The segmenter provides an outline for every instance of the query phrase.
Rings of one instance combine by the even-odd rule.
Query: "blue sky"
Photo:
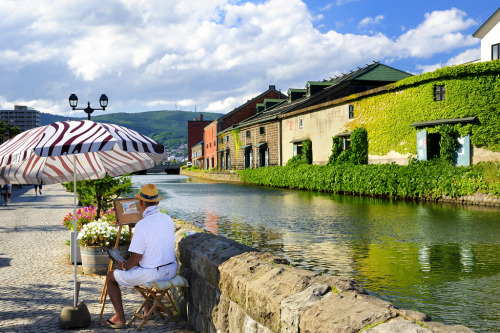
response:
[[[478,59],[480,41],[471,35],[500,7],[497,0],[466,1],[308,0],[269,0],[265,1],[205,0],[176,1],[170,0],[71,0],[0,0],[0,31],[0,109],[12,109],[14,105],[26,105],[41,111],[70,117],[85,116],[84,112],[71,111],[67,101],[71,92],[78,95],[81,108],[89,101],[97,108],[99,95],[105,92],[110,100],[107,112],[135,112],[155,110],[183,110],[227,113],[273,85],[285,92],[290,88],[304,88],[306,81],[323,80],[376,61],[416,74]]]

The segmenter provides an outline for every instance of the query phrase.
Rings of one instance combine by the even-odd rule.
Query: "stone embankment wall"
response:
[[[489,206],[500,207],[500,198],[491,196],[481,193],[476,193],[476,194],[467,196],[463,196],[459,198],[455,198],[444,196],[438,199],[430,199],[422,198],[421,201],[446,203],[453,204],[468,205]],[[238,173],[234,172],[217,172],[195,171],[189,171],[181,170],[181,174],[184,175],[206,179],[210,180],[219,181],[232,182],[237,183],[237,182],[241,183],[241,181]]]
[[[176,248],[180,266],[179,273],[189,281],[190,287],[173,291],[173,295],[183,314],[197,332],[253,332],[257,333],[280,332],[361,332],[371,333],[384,332],[417,332],[468,333],[473,331],[463,326],[451,326],[432,321],[427,315],[416,311],[398,309],[390,303],[369,295],[352,280],[328,275],[323,275],[291,266],[286,260],[225,238],[205,232],[186,222],[176,222]]]
[[[223,172],[211,171],[213,172],[207,171],[190,171],[182,170],[181,168],[180,174],[183,175],[212,180],[217,181],[232,182],[236,182],[241,183],[240,177],[238,173],[234,172]]]

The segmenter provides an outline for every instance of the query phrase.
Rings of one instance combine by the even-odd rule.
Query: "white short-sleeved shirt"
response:
[[[131,243],[128,251],[144,255],[138,265],[144,268],[154,268],[171,263],[176,261],[175,252],[175,231],[173,219],[168,215],[160,212],[158,206],[149,206],[143,213],[143,219],[138,222],[135,227]]]

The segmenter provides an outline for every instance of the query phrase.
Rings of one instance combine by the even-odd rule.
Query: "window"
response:
[[[250,132],[248,129],[246,132],[246,136],[248,139],[251,135],[250,136]]]
[[[223,143],[223,139],[221,138],[218,139],[220,145],[221,144]]]
[[[354,107],[353,105],[349,105],[349,119],[355,118],[354,117]]]
[[[492,60],[495,60],[500,59],[500,44],[494,44],[496,45],[492,45]]]
[[[229,135],[226,135],[225,140],[225,142],[228,142],[229,140]]]
[[[264,134],[265,134],[265,127],[260,127],[259,130],[261,135]]]
[[[435,86],[435,101],[441,101],[445,100],[445,94],[446,90],[445,86]]]
[[[303,128],[303,118],[301,117],[299,117],[299,126],[298,124],[299,129]]]

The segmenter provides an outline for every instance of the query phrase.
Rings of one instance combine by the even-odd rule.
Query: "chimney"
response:
[[[273,91],[276,90],[275,85],[269,85],[269,90]]]
[[[203,114],[200,114],[200,121],[203,121]]]

